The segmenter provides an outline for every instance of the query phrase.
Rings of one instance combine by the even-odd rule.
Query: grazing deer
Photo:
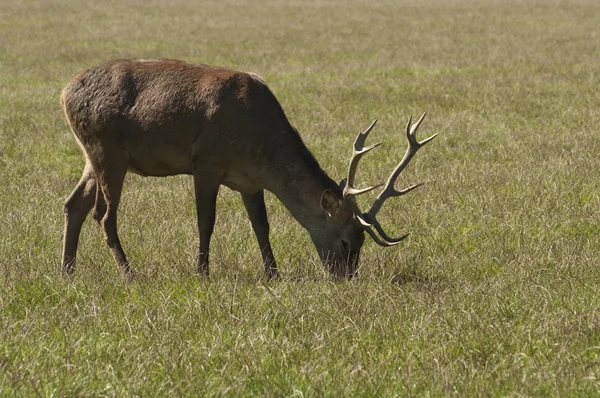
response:
[[[62,91],[61,102],[68,122],[86,158],[86,164],[81,179],[65,204],[65,226],[63,266],[67,273],[73,273],[81,226],[94,206],[94,217],[102,226],[106,240],[118,265],[128,272],[129,266],[117,233],[117,211],[127,170],[143,176],[193,175],[199,234],[199,272],[207,275],[209,267],[209,244],[215,221],[215,205],[220,184],[240,192],[258,242],[266,272],[269,277],[278,276],[278,271],[269,240],[269,228],[264,199],[264,189],[272,191],[308,232],[323,262],[332,274],[349,277],[355,274],[365,231],[381,246],[394,246],[406,237],[392,238],[385,233],[375,216],[387,198],[403,195],[421,184],[397,191],[393,184],[419,148],[436,136],[417,142],[416,132],[425,114],[415,124],[407,123],[408,149],[369,211],[363,214],[354,197],[375,188],[356,189],[353,182],[360,157],[380,144],[365,147],[365,140],[377,121],[356,138],[347,176],[338,186],[321,168],[296,131],[288,121],[279,103],[264,81],[255,74],[173,60],[134,60],[126,59],[107,62],[77,74]]]

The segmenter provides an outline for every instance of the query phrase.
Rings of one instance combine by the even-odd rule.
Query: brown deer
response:
[[[125,59],[107,62],[77,74],[62,91],[61,102],[68,122],[86,158],[86,164],[81,179],[65,204],[65,226],[63,266],[67,273],[73,273],[81,227],[88,213],[94,207],[94,217],[102,226],[106,240],[118,265],[128,272],[130,268],[117,233],[117,211],[127,170],[143,176],[193,175],[199,234],[199,273],[209,274],[209,244],[215,221],[215,205],[220,184],[240,192],[258,242],[266,272],[269,277],[278,276],[278,271],[269,240],[269,228],[264,199],[264,189],[273,192],[308,232],[323,262],[333,275],[351,277],[356,272],[365,231],[381,246],[393,246],[407,237],[392,238],[385,233],[375,216],[387,198],[405,194],[421,184],[397,191],[393,183],[420,147],[437,136],[418,142],[416,132],[425,114],[415,124],[407,123],[408,149],[369,211],[362,213],[354,197],[375,188],[356,189],[353,182],[360,157],[380,144],[365,147],[365,141],[376,121],[356,139],[347,177],[338,185],[323,171],[296,131],[288,121],[278,101],[262,79],[255,74],[173,60],[139,60]]]

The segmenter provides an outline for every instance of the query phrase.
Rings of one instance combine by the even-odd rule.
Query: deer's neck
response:
[[[322,193],[328,188],[341,198],[341,189],[321,168],[318,163],[301,141],[299,145],[280,152],[279,160],[275,166],[270,168],[272,176],[267,179],[270,183],[266,188],[274,193],[300,224],[312,234],[314,230],[319,228],[324,219],[324,213],[320,205]]]

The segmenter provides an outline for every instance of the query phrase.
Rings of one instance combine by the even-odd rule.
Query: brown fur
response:
[[[209,241],[214,227],[216,197],[220,185],[225,185],[241,193],[262,253],[266,272],[270,277],[278,274],[269,242],[269,229],[264,202],[263,189],[273,192],[308,231],[321,257],[331,271],[340,275],[354,274],[364,237],[364,232],[343,199],[340,187],[326,175],[289,122],[277,100],[263,81],[254,74],[174,60],[135,60],[125,59],[107,62],[77,74],[62,91],[61,100],[67,120],[86,157],[86,165],[81,180],[65,204],[66,221],[63,260],[66,272],[73,272],[78,241],[82,223],[95,204],[94,218],[101,222],[108,245],[112,250],[117,263],[128,272],[129,266],[117,234],[117,211],[125,175],[128,170],[144,176],[167,176],[187,173],[194,176],[200,239],[199,270],[208,274]]]

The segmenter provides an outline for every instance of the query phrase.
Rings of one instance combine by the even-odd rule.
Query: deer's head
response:
[[[370,209],[366,212],[361,211],[356,200],[356,196],[380,187],[380,185],[359,189],[354,188],[354,180],[359,161],[363,155],[381,144],[379,143],[365,147],[366,138],[377,122],[376,119],[363,133],[359,134],[354,143],[353,153],[349,165],[347,178],[343,179],[340,184],[342,193],[341,197],[329,190],[325,190],[321,197],[321,207],[324,213],[322,227],[310,235],[323,262],[332,274],[342,277],[351,277],[356,274],[361,248],[365,239],[365,232],[378,244],[385,247],[394,246],[406,238],[408,234],[395,238],[389,236],[375,217],[387,198],[404,195],[423,184],[416,184],[402,190],[395,190],[394,184],[400,174],[407,166],[417,151],[423,146],[437,136],[436,134],[420,142],[416,139],[416,131],[426,115],[424,114],[417,122],[411,125],[412,118],[407,122],[406,131],[408,145],[405,155],[389,177],[383,189],[377,197]]]

